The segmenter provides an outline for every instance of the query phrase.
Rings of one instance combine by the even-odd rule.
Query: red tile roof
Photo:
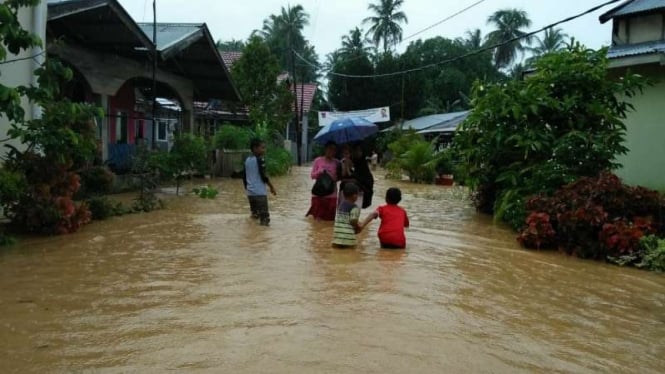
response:
[[[313,102],[314,97],[316,93],[317,87],[317,83],[306,83],[303,88],[302,84],[296,84],[297,100],[298,110],[300,113],[300,107],[302,103],[305,113],[308,113],[311,109]],[[290,88],[293,90],[293,87]]]
[[[234,63],[239,60],[242,56],[242,52],[234,52],[220,51],[220,54],[224,63],[227,67],[230,71],[231,70]]]

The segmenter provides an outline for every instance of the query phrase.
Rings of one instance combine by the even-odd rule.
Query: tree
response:
[[[389,48],[402,41],[403,33],[401,23],[408,23],[408,19],[405,13],[399,10],[402,6],[405,0],[379,0],[378,4],[370,4],[367,8],[375,14],[364,19],[363,24],[367,23],[371,25],[370,29],[368,30],[367,35],[371,37],[377,47],[383,43],[383,52],[387,53]]]
[[[302,33],[305,26],[309,26],[309,15],[304,9],[302,5],[293,6],[289,5],[286,8],[282,7],[279,15],[272,14],[264,21],[262,30],[257,32],[266,42],[274,54],[278,57],[281,68],[290,71],[294,62],[292,54],[293,50],[300,52],[306,47],[307,43]]]
[[[350,31],[349,34],[342,37],[342,46],[339,52],[342,57],[346,59],[353,58],[360,56],[366,56],[370,54],[372,49],[371,47],[366,45],[366,40],[363,34],[363,30],[357,27]]]
[[[223,41],[221,40],[217,41],[216,46],[219,51],[230,52],[237,52],[242,51],[245,47],[245,41],[233,39],[228,41]]]
[[[154,155],[153,161],[162,174],[167,177],[176,181],[176,195],[178,195],[182,178],[186,175],[192,172],[204,173],[207,169],[207,147],[205,141],[202,137],[187,133],[176,136],[172,150],[168,152],[161,152]]]
[[[619,167],[615,157],[628,151],[624,145],[626,128],[623,122],[631,105],[622,98],[633,96],[642,89],[644,83],[639,76],[630,74],[617,81],[607,79],[607,50],[594,51],[575,44],[567,50],[547,55],[537,61],[535,73],[524,80],[513,80],[500,84],[476,84],[473,91],[474,108],[455,136],[454,145],[465,181],[474,191],[474,203],[479,211],[495,214],[496,218],[510,223],[517,229],[525,223],[525,202],[533,194],[550,194],[562,186],[584,176],[594,177],[603,171]]]
[[[546,30],[542,38],[538,36],[535,37],[535,47],[528,48],[528,50],[538,57],[565,49],[568,36],[561,28],[551,28]]]
[[[496,12],[489,17],[487,23],[497,28],[486,36],[488,43],[493,45],[507,42],[515,38],[522,37],[527,33],[522,29],[530,27],[532,23],[525,11],[516,9],[504,9]],[[527,45],[531,45],[531,38],[523,38],[525,39],[513,41],[501,46],[497,47],[494,53],[494,59],[496,66],[500,68],[507,67],[515,61],[519,53],[523,52]]]
[[[483,42],[482,31],[479,29],[474,29],[476,30],[466,32],[466,37],[463,41],[467,47],[473,50],[478,50],[483,46]]]
[[[291,115],[291,107],[293,97],[284,83],[280,83],[277,79],[281,71],[277,58],[271,52],[267,44],[259,36],[253,36],[249,40],[241,58],[233,65],[232,72],[235,82],[245,103],[250,108],[250,119],[255,123],[268,122],[274,129],[283,129]]]

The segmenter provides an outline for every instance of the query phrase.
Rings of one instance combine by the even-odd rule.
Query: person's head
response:
[[[358,200],[359,194],[359,188],[356,184],[352,182],[347,182],[344,186],[342,193],[343,193],[344,198],[347,202],[354,203]]]
[[[342,148],[342,158],[346,159],[350,159],[351,157],[351,149],[349,145],[344,145]]]
[[[358,144],[355,144],[352,149],[352,156],[355,158],[361,158],[364,156],[364,152],[362,144]]]
[[[337,146],[335,142],[331,141],[330,141],[325,144],[325,149],[324,156],[329,159],[331,159],[335,158],[337,151]]]
[[[252,152],[255,156],[262,156],[265,154],[266,150],[265,142],[259,138],[255,138],[251,140],[250,144],[250,148]]]
[[[401,202],[402,196],[401,190],[398,188],[389,188],[386,193],[386,203],[390,205],[397,205]]]

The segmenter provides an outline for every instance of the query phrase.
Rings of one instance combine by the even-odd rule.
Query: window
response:
[[[128,118],[126,113],[118,112],[116,118],[116,127],[115,138],[117,144],[127,144],[128,131],[127,126],[128,128]]]
[[[168,124],[167,123],[162,121],[158,121],[157,124],[157,140],[162,141],[167,141],[168,128]]]
[[[135,131],[135,139],[143,139],[144,137],[144,127],[145,121],[143,120],[138,120],[137,122],[136,120]]]

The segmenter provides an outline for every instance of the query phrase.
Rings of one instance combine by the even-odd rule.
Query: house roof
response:
[[[455,112],[431,115],[420,117],[407,121],[402,124],[401,128],[405,130],[414,130],[420,133],[421,132],[435,127],[444,126],[452,122],[461,118],[460,122],[468,116],[469,111],[464,111],[460,112]],[[394,125],[382,131],[389,131],[400,125]],[[434,132],[445,132],[442,130],[438,130]]]
[[[240,96],[231,79],[229,71],[222,59],[206,24],[178,23],[157,23],[156,32],[157,49],[162,59],[161,67],[176,74],[182,75],[192,80],[195,86],[194,96],[196,100],[205,101],[212,98],[223,100],[240,101]],[[152,38],[154,27],[152,23],[138,23],[145,34]]]
[[[221,51],[220,54],[225,64],[229,70],[231,70],[233,65],[242,57],[242,52],[226,51]]]
[[[661,10],[665,10],[665,0],[627,0],[627,1],[603,14],[599,18],[601,23],[604,23],[614,18],[618,18],[635,15],[649,13]]]
[[[307,83],[305,84],[296,84],[296,91],[298,110],[300,111],[300,107],[302,103],[304,113],[310,113],[313,102],[314,97],[316,93],[317,87],[318,87],[316,83]],[[295,109],[295,105],[294,103],[293,109]],[[293,88],[291,85],[291,91]]]
[[[121,5],[115,0],[48,0],[48,18],[47,27],[49,36],[58,39],[63,38],[67,41],[95,50],[112,51],[121,56],[136,58],[146,58],[148,51],[153,50],[153,45],[150,39],[146,36]]]
[[[448,120],[435,125],[423,130],[417,132],[421,134],[444,133],[450,133],[455,132],[458,126],[468,117],[470,113],[469,111],[453,113],[450,113],[454,116]]]
[[[649,42],[636,44],[618,45],[611,47],[608,52],[608,58],[613,59],[643,55],[659,53],[665,53],[665,41],[655,41]]]

